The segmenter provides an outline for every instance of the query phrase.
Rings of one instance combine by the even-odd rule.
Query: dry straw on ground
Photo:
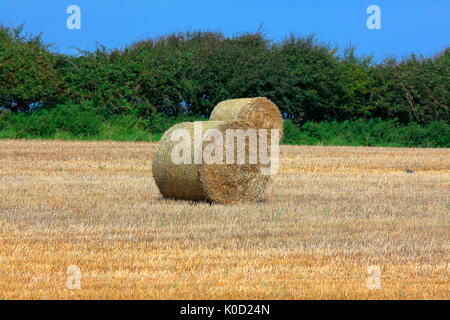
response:
[[[283,133],[283,120],[278,107],[268,99],[264,97],[257,97],[255,98],[247,98],[226,100],[218,104],[214,109],[210,117],[210,120],[217,120],[221,121],[230,120],[243,120],[251,122],[259,129],[276,129],[280,130],[280,138]]]
[[[270,178],[261,174],[261,165],[257,163],[252,165],[248,159],[250,139],[245,139],[245,150],[246,158],[245,164],[230,164],[224,163],[206,164],[204,158],[200,164],[194,163],[194,150],[199,148],[194,142],[194,122],[185,122],[174,126],[165,133],[161,140],[153,162],[153,175],[156,183],[162,195],[167,198],[187,200],[207,200],[222,203],[234,203],[258,200],[263,193]],[[171,139],[173,132],[184,128],[189,134],[192,150],[188,164],[175,164],[171,156],[176,144],[180,144],[180,140],[172,141]],[[225,138],[226,129],[251,129],[253,125],[244,121],[206,121],[201,123],[202,127],[202,135],[206,130],[215,129],[219,130]],[[223,151],[223,161],[226,161],[227,146],[225,142],[220,145]],[[202,154],[207,151],[207,144],[213,143],[203,141],[201,147]],[[236,161],[238,150],[233,143],[233,154]],[[214,152],[210,153],[214,156]]]
[[[281,168],[267,189],[264,203],[245,203],[238,205],[212,205],[202,202],[163,200],[152,178],[151,162],[158,145],[154,143],[132,142],[44,141],[32,140],[0,140],[0,299],[329,299],[445,299],[449,298],[450,149],[431,149],[281,146]],[[369,290],[366,285],[368,266],[381,266],[381,290]],[[74,265],[81,269],[81,290],[69,290],[67,268]],[[405,173],[406,168],[413,169],[413,174]]]

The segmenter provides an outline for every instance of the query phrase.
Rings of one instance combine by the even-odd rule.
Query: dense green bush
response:
[[[171,127],[176,124],[181,122],[196,121],[204,121],[208,119],[206,118],[195,116],[184,115],[172,116],[166,116],[160,113],[155,113],[150,117],[143,120],[144,125],[150,132],[157,133],[163,133]]]
[[[309,36],[301,37],[293,35],[280,42],[271,42],[260,32],[239,34],[229,38],[218,32],[175,33],[164,37],[139,41],[121,49],[110,50],[101,46],[91,52],[81,50],[78,57],[55,53],[37,36],[23,35],[23,26],[12,28],[0,26],[0,137],[38,137],[152,140],[174,124],[182,121],[205,120],[218,102],[229,98],[266,96],[278,104],[287,122],[285,143],[378,145],[382,144],[410,146],[448,146],[448,125],[450,121],[450,49],[429,57],[410,56],[400,60],[389,58],[376,64],[370,56],[360,57],[355,54],[355,48],[348,48],[338,55],[338,49]]]
[[[129,141],[153,141],[152,134],[143,128],[142,121],[136,117],[132,115],[119,115],[111,118],[107,121],[104,121],[101,126],[99,134],[94,138],[97,140],[106,140]]]
[[[188,114],[206,118],[216,104],[225,99],[243,97],[266,96],[280,106],[284,117],[299,125],[311,121],[341,121],[359,118],[391,120],[395,119],[404,124],[413,122],[423,124],[439,121],[450,122],[450,49],[429,57],[410,56],[400,60],[389,58],[376,64],[371,57],[358,57],[351,46],[340,55],[337,48],[317,40],[314,36],[301,37],[292,35],[280,42],[271,42],[261,32],[240,34],[226,38],[222,33],[214,32],[175,33],[164,37],[139,41],[122,49],[109,50],[101,46],[92,52],[82,51],[76,56],[52,53],[39,37],[23,35],[23,27],[15,28],[0,27],[0,106],[15,112],[33,111],[36,107],[48,109],[58,104],[92,102],[91,107],[95,113],[106,118],[124,114],[133,114],[139,117],[155,116],[159,113],[172,116]]]
[[[450,147],[450,125],[443,122],[435,122],[425,125],[420,125],[415,123],[404,125],[394,120],[388,121],[384,121],[380,119],[373,119],[369,120],[360,119],[352,121],[347,120],[342,122],[330,121],[332,122],[324,121],[319,123],[313,122],[307,122],[300,127],[296,126],[289,120],[285,121],[285,137],[283,142],[288,144],[325,145],[344,145],[367,146],[419,147]]]
[[[3,130],[13,132],[20,138],[33,137],[52,137],[58,132],[64,132],[75,137],[91,137],[98,134],[102,122],[102,118],[93,112],[88,105],[75,105],[66,104],[59,105],[51,109],[45,109],[37,110],[31,113],[17,113],[19,114],[10,113],[3,121]]]
[[[56,57],[48,51],[48,47],[42,43],[40,35],[36,36],[23,35],[23,26],[12,28],[5,27],[0,25],[0,106],[16,112],[22,111],[23,112],[29,111],[32,106],[40,105],[51,106],[60,98],[61,90],[60,92],[61,80],[55,67],[56,61]]]
[[[117,115],[106,119],[90,111],[90,103],[82,105],[60,105],[49,110],[39,110],[32,113],[22,113],[16,114],[0,110],[0,138],[40,138],[63,139],[115,140],[132,141],[157,141],[167,129],[177,123],[187,121],[205,121],[205,118],[185,115],[173,116],[164,116],[160,114],[147,118],[143,118],[132,114],[126,115]],[[290,120],[285,121],[283,144],[322,145],[386,146],[399,147],[450,147],[450,124],[443,122],[435,122],[425,125],[414,123],[404,125],[395,120],[385,121],[378,119],[358,119],[353,121],[347,120],[341,122],[331,121],[314,122],[309,121],[300,126],[295,124]]]
[[[43,109],[28,113],[14,113],[4,110],[0,111],[0,138],[48,138],[71,139],[115,140],[138,141],[149,141],[158,140],[164,132],[176,123],[188,121],[201,121],[207,119],[194,116],[183,115],[168,117],[158,113],[150,117],[139,117],[134,114],[120,115],[105,117],[93,112],[94,108],[91,101],[81,104],[67,104],[59,105],[51,109]]]

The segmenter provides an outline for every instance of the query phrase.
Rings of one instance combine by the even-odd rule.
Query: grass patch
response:
[[[95,113],[90,106],[82,105],[61,105],[49,110],[38,110],[29,114],[25,113],[14,114],[10,112],[0,112],[0,139],[48,139],[71,140],[102,140],[125,141],[158,141],[164,132],[176,123],[187,121],[203,121],[207,119],[196,116],[185,115],[174,117],[164,116],[158,113],[145,117],[140,117],[134,114],[105,117]],[[289,120],[285,120],[285,128],[283,144],[302,145],[370,146],[391,147],[439,147],[446,148],[450,147],[450,124],[443,122],[434,122],[424,125],[413,123],[405,125],[394,120],[386,121],[379,119],[359,119],[351,121],[347,120],[342,122],[331,121],[317,122],[307,122],[300,126]]]

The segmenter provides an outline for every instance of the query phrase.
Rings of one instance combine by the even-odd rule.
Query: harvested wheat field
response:
[[[281,169],[266,190],[265,202],[234,205],[215,205],[162,199],[152,177],[152,158],[157,145],[149,143],[32,141],[4,140],[0,142],[0,299],[78,299],[82,298],[200,299],[448,299],[450,295],[449,242],[450,220],[450,150],[343,147],[310,147],[282,146]],[[378,266],[381,271],[381,286],[367,287],[369,266]],[[74,266],[80,270],[80,290],[71,286]],[[407,168],[415,172],[408,175]]]

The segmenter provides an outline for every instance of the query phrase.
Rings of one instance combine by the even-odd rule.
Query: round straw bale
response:
[[[253,164],[249,161],[248,150],[250,139],[245,139],[245,148],[246,152],[245,163],[241,164],[230,164],[226,163],[227,143],[219,144],[223,151],[223,162],[219,163],[207,164],[204,160],[203,153],[206,149],[208,144],[212,145],[212,141],[200,141],[202,152],[202,163],[194,163],[194,151],[195,147],[194,134],[194,122],[184,122],[174,126],[165,133],[161,139],[153,161],[153,175],[156,183],[163,197],[187,200],[204,200],[221,203],[234,203],[252,201],[260,199],[270,178],[266,175],[261,175],[261,166],[258,162]],[[172,160],[173,147],[180,144],[180,140],[172,141],[173,133],[178,129],[183,129],[189,133],[188,137],[191,143],[191,152],[189,156],[189,161],[177,164]],[[227,129],[248,129],[253,128],[253,124],[243,121],[202,121],[202,134],[209,129],[216,129],[221,132],[225,140],[225,133]],[[236,144],[234,144],[234,155],[237,160],[237,151]]]
[[[253,123],[259,129],[280,129],[280,139],[283,135],[283,120],[278,107],[268,99],[264,97],[257,97],[255,98],[247,98],[226,100],[219,103],[214,109],[210,117],[210,120],[220,121],[233,120],[244,120]]]

